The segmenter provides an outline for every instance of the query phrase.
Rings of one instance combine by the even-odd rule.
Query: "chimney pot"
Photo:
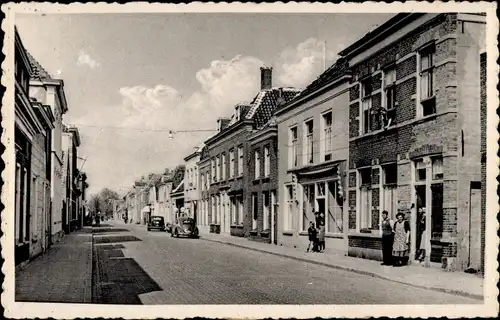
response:
[[[264,66],[260,68],[261,72],[261,90],[271,89],[272,87],[272,67]]]

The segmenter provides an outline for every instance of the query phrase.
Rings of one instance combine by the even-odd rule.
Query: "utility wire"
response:
[[[179,133],[186,132],[214,132],[218,130],[203,129],[193,130],[173,130],[164,128],[156,129],[148,129],[138,128],[119,126],[101,126],[91,125],[73,124],[73,126],[80,127],[84,127],[95,128],[104,129],[129,130],[144,131],[165,132]]]

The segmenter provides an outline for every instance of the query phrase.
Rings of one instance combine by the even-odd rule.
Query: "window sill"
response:
[[[371,230],[371,232],[369,233],[365,233],[354,231],[350,231],[348,232],[348,236],[360,237],[377,238],[381,238],[381,232],[378,230]]]
[[[293,236],[294,234],[294,232],[290,230],[285,230],[287,231],[283,231],[282,234],[286,236]]]

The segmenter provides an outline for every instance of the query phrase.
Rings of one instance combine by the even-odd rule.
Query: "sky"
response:
[[[324,64],[324,43],[326,42],[327,67],[335,61],[337,53],[363,36],[366,32],[390,18],[393,14],[368,14],[338,13],[316,14],[210,13],[108,13],[104,14],[17,14],[16,24],[25,47],[54,78],[63,79],[69,111],[64,115],[63,122],[78,126],[82,142],[78,152],[80,157],[88,159],[80,164],[82,170],[87,173],[90,193],[94,193],[106,187],[123,194],[141,176],[175,167],[213,132],[177,132],[169,140],[169,131],[215,130],[217,117],[231,117],[235,103],[251,101],[260,89],[260,66],[273,66],[273,85],[303,88],[320,75]]]

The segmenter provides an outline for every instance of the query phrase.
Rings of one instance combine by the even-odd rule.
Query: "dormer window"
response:
[[[237,105],[235,108],[235,117],[236,121],[239,121],[240,120],[241,106]]]

